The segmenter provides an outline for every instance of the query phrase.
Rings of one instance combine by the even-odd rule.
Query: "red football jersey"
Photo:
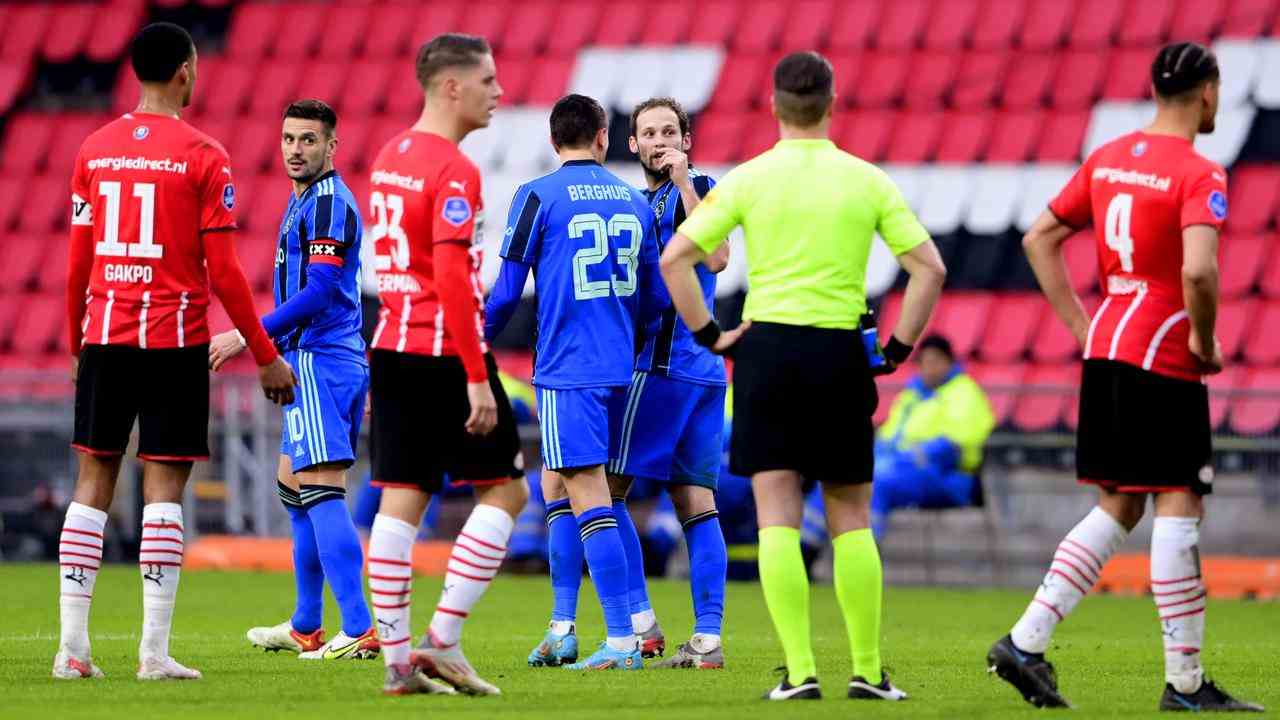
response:
[[[376,255],[375,264],[382,307],[370,348],[434,356],[457,355],[457,348],[445,326],[444,309],[440,303],[433,265],[433,245],[442,242],[465,243],[471,252],[470,284],[473,291],[474,326],[484,353],[488,350],[483,340],[483,288],[479,276],[482,258],[481,231],[483,219],[480,170],[450,141],[435,134],[407,130],[392,138],[381,150],[371,168],[370,214]]]
[[[1114,140],[1094,151],[1048,208],[1061,221],[1078,229],[1094,222],[1101,288],[1106,297],[1092,318],[1085,349],[1086,359],[1112,359],[1172,378],[1201,380],[1200,364],[1188,348],[1190,325],[1182,293],[1183,229],[1200,223],[1220,230],[1227,215],[1227,189],[1225,169],[1198,154],[1188,139],[1136,132]]]
[[[145,348],[173,348],[210,342],[206,319],[209,289],[201,232],[236,228],[232,212],[235,196],[228,154],[218,142],[175,117],[142,113],[124,115],[89,135],[79,150],[72,177],[72,225],[92,227],[94,261],[85,300],[82,344],[127,345]]]

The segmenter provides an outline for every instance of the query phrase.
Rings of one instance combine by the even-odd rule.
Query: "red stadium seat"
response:
[[[1230,407],[1230,424],[1237,432],[1248,435],[1271,434],[1280,424],[1280,368],[1253,369],[1239,386],[1244,392],[1233,400]]]
[[[524,105],[537,61],[536,57],[525,55],[513,55],[505,50],[497,61],[498,71],[498,80],[503,92],[500,102],[502,106],[508,107]]]
[[[1221,26],[1226,13],[1227,0],[1178,0],[1173,16],[1168,37],[1180,40],[1193,41],[1208,45],[1214,34]],[[1232,0],[1233,5],[1238,3]]]
[[[259,69],[251,62],[210,57],[199,61],[199,74],[201,86],[196,94],[193,102],[197,112],[203,115],[230,116],[238,115],[245,107],[251,94],[257,93]]]
[[[33,238],[24,239],[14,236],[6,236],[0,233],[0,239],[4,240],[7,249],[5,262],[0,267],[0,286],[3,290],[13,292],[30,290],[34,288],[43,265],[47,261],[45,250],[41,243]],[[0,305],[7,305],[4,301],[0,299]],[[4,336],[0,335],[0,344]],[[3,189],[9,189],[6,185]]]
[[[890,138],[899,119],[899,112],[890,110],[860,110],[852,113],[838,144],[846,151],[869,162],[879,162],[885,158]]]
[[[425,42],[427,38],[417,38],[411,35],[415,26],[418,4],[399,0],[398,2],[380,2],[374,10],[366,10],[366,12],[376,12],[375,18],[365,27],[364,48],[364,55],[369,58],[390,59],[394,58],[405,64],[410,57],[415,57],[418,48],[415,43]]]
[[[900,314],[903,302],[903,293],[899,291],[892,291],[881,298],[880,303],[876,311],[877,330],[882,343],[886,342],[895,325]],[[931,317],[929,323],[930,328],[936,324],[937,318],[936,311]]]
[[[49,3],[32,3],[19,5],[10,9],[6,18],[7,31],[1,36],[0,55],[1,64],[17,63],[24,64],[34,60],[54,19],[53,5]]]
[[[303,60],[311,60],[325,41],[324,34],[330,9],[304,0],[296,0],[292,2],[280,5],[280,13],[285,19],[281,27],[281,32],[274,38],[273,57]]]
[[[114,118],[109,116],[95,113],[61,113],[50,117],[56,124],[46,158],[45,173],[66,179],[70,178],[80,146],[88,136]]]
[[[5,131],[0,141],[0,170],[5,176],[23,178],[40,170],[43,166],[47,150],[52,140],[53,132],[56,124],[48,113],[20,112],[10,116],[5,126]],[[0,222],[0,230],[4,226]]]
[[[1280,328],[1280,301],[1270,300],[1262,307],[1252,331],[1244,345],[1243,356],[1248,363],[1255,366],[1269,366],[1280,364],[1280,333],[1276,333],[1276,328]]]
[[[747,120],[747,126],[744,131],[744,143],[740,152],[742,159],[748,159],[756,156],[770,149],[777,143],[779,138],[777,124],[770,112],[766,111],[757,111],[749,116]]]
[[[909,108],[923,110],[941,108],[945,96],[953,88],[959,63],[959,53],[925,51],[913,55],[904,91],[904,104]]]
[[[1007,50],[1013,47],[1015,40],[1015,34],[1023,21],[1025,10],[1025,0],[986,0],[980,5],[979,16],[983,20],[975,24],[970,38],[971,46],[977,50]]]
[[[696,13],[690,29],[688,41],[693,44],[728,46],[737,30],[742,7],[742,3],[737,0],[709,0],[705,2],[695,4]]]
[[[375,60],[362,60],[353,64],[345,74],[356,80],[346,83],[341,94],[337,99],[338,105],[344,113],[342,120],[344,124],[352,114],[372,114],[380,109],[385,99],[394,66],[405,66],[409,64],[401,60]],[[501,83],[505,89],[506,83],[503,79]]]
[[[593,44],[603,46],[626,46],[636,43],[646,18],[646,4],[640,0],[619,0],[609,4],[605,20],[597,30]]]
[[[1174,15],[1176,0],[1140,0],[1129,3],[1128,10],[1119,25],[1119,45],[1126,47],[1145,47],[1162,45],[1169,36],[1169,31]],[[1199,7],[1190,11],[1196,14],[1200,13]],[[1148,66],[1154,53],[1148,57]],[[1121,3],[1111,3],[1118,8]],[[1180,41],[1187,38],[1176,37]]]
[[[19,95],[25,91],[31,77],[31,60],[17,60],[0,63],[0,115],[7,114],[13,106]]]
[[[1058,55],[1051,53],[1037,52],[1033,53],[1019,53],[1011,59],[1008,72],[1002,87],[1001,102],[1006,109],[1020,110],[1038,108],[1042,106],[1055,76],[1058,65]]]
[[[1277,16],[1277,0],[1231,0],[1228,4],[1222,24],[1221,35],[1230,38],[1246,38],[1251,39],[1264,34],[1267,28],[1271,27],[1272,20]]]
[[[981,158],[990,138],[993,121],[993,112],[985,110],[975,111],[951,111],[944,115],[942,137],[937,149],[936,161],[940,163],[972,163]]]
[[[252,2],[237,6],[233,12],[224,52],[228,57],[243,61],[253,61],[266,55],[281,30],[281,23],[284,17],[283,6],[272,2]]]
[[[1018,46],[1023,50],[1051,50],[1058,47],[1065,36],[1074,12],[1075,0],[1030,0],[1023,15],[1024,21],[1018,34]]]
[[[993,163],[1022,163],[1028,160],[1036,147],[1044,124],[1045,112],[1038,110],[1026,110],[999,113],[994,120],[991,136],[986,148],[986,161]]]
[[[348,2],[344,2],[333,7],[327,14],[327,18],[322,30],[322,37],[315,54],[319,58],[329,60],[350,61],[360,55],[364,40],[368,33],[368,26],[384,21],[380,16],[380,11],[373,11],[369,6]],[[362,76],[351,74],[357,78]]]
[[[998,313],[994,315],[993,321],[988,324],[978,351],[984,361],[1001,363],[1019,361],[1026,352],[1035,333],[1046,319],[1047,303],[1038,293],[1030,292],[1002,293],[997,296]]]
[[[269,237],[276,235],[282,221],[288,190],[288,183],[281,173],[259,174],[249,184],[256,188],[257,197],[246,214],[240,215],[240,221],[245,223],[254,236],[262,235]]]
[[[495,50],[501,50],[501,42],[512,8],[505,3],[490,0],[486,1],[468,3],[458,30],[467,34],[488,38]]]
[[[1215,333],[1221,345],[1224,358],[1230,361],[1239,356],[1244,346],[1245,339],[1251,334],[1263,300],[1248,298],[1244,299],[1224,300],[1220,306],[1215,327]]]
[[[1233,233],[1223,240],[1221,256],[1219,292],[1223,298],[1232,298],[1250,294],[1256,284],[1272,253],[1272,245],[1275,241],[1274,237],[1265,234],[1237,235]]]
[[[862,50],[869,45],[871,34],[877,31],[882,11],[881,4],[875,0],[845,0],[836,7],[828,43],[829,51],[834,52],[845,52]]]
[[[1121,3],[1114,0],[1081,0],[1068,36],[1067,46],[1074,50],[1096,49],[1110,47],[1120,27],[1126,3]]]
[[[917,164],[930,161],[936,152],[943,126],[943,114],[933,111],[902,112],[893,132],[887,156],[889,162],[909,164]]]
[[[278,116],[262,115],[241,118],[234,123],[235,133],[227,138],[227,147],[235,165],[242,173],[251,174],[263,171],[268,172],[278,172],[282,168],[281,139],[281,121]]]
[[[303,61],[273,61],[258,67],[253,91],[250,95],[248,113],[255,117],[280,117],[288,104],[297,98],[296,88],[304,75],[309,75],[307,62]]]
[[[80,55],[95,24],[96,8],[91,5],[75,3],[66,3],[55,6],[52,25],[57,31],[46,33],[40,55],[46,60],[53,63],[66,63]]]
[[[1082,348],[1066,326],[1049,309],[1042,320],[1030,348],[1032,359],[1039,363],[1053,363],[1082,357]],[[1092,315],[1100,304],[1096,296],[1089,295],[1083,298],[1086,310]]]
[[[1100,94],[1102,82],[1109,68],[1109,53],[1101,50],[1087,50],[1085,51],[1070,51],[1063,54],[1058,70],[1056,79],[1051,88],[1051,102],[1056,109],[1089,109]]]
[[[583,46],[590,43],[600,22],[602,5],[595,3],[570,3],[564,4],[554,3],[554,22],[555,32],[551,33],[547,39],[546,51],[558,54],[575,53]]]
[[[297,67],[296,74],[300,81],[294,92],[296,98],[314,98],[319,99],[333,106],[337,106],[349,77],[352,83],[364,82],[364,78],[352,73],[354,63],[348,61],[327,61],[307,62]],[[282,106],[280,112],[284,111]]]
[[[829,0],[800,0],[792,5],[781,40],[781,47],[785,52],[824,48],[836,11],[836,3]]]
[[[1091,116],[1090,110],[1079,111],[1051,111],[1046,118],[1046,123],[1041,133],[1036,156],[1037,160],[1045,163],[1074,162],[1079,160],[1082,152],[1084,138]]]
[[[1248,370],[1236,366],[1227,366],[1222,373],[1206,377],[1209,390],[1210,419],[1211,427],[1216,430],[1224,427],[1229,406],[1236,390],[1248,376]]]
[[[257,229],[238,243],[237,251],[242,265],[252,288],[259,293],[272,291],[274,279],[274,262],[276,246],[273,240],[276,236],[271,230],[275,228]],[[277,208],[282,212],[284,208]]]
[[[112,93],[112,112],[116,114],[123,114],[131,111],[137,107],[140,97],[140,88],[130,62],[120,62]],[[201,87],[200,92],[206,91],[204,84],[209,60],[202,57],[199,62],[199,67]],[[193,107],[189,112],[192,117],[197,116],[199,104],[193,97]],[[214,63],[216,66],[216,56],[213,56]]]
[[[400,61],[389,61],[390,72],[385,97],[384,113],[399,118],[409,119],[418,117],[423,106],[423,90],[417,79],[415,69],[411,64]]]
[[[146,15],[145,2],[113,3],[110,12],[99,12],[94,15],[92,30],[84,49],[85,53],[90,60],[101,63],[113,61],[123,56],[134,35],[140,28]],[[127,67],[129,63],[122,63]]]
[[[1259,284],[1263,295],[1269,298],[1276,299],[1280,299],[1280,252],[1272,252],[1270,260],[1264,269]]]
[[[1103,86],[1102,97],[1111,100],[1144,100],[1150,97],[1151,84],[1150,67],[1152,60],[1158,52],[1158,47],[1142,46],[1118,50],[1113,53]]]
[[[692,156],[697,163],[708,164],[719,164],[739,161],[743,158],[739,150],[743,141],[743,136],[749,129],[747,124],[750,113],[738,111],[724,111],[720,112],[709,110],[698,115],[693,133],[697,139],[692,148]]]
[[[1010,55],[1003,51],[981,51],[967,53],[961,58],[950,94],[951,105],[958,109],[977,109],[990,107],[994,102],[1006,77]]]
[[[420,4],[418,16],[411,37],[414,42],[425,42],[429,39],[441,34],[458,31],[466,5],[462,0],[439,0],[433,2]]]
[[[958,358],[967,359],[975,353],[992,316],[993,312],[994,295],[988,292],[976,291],[954,291],[943,294],[937,310],[941,321],[934,323],[933,332],[939,333],[951,342],[953,350]],[[1003,311],[1000,322],[1004,322]]]
[[[1096,240],[1093,229],[1087,229],[1076,233],[1067,239],[1063,248],[1064,256],[1073,288],[1079,293],[1089,292],[1098,285],[1098,274]]]
[[[1023,431],[1034,432],[1047,431],[1066,423],[1069,406],[1077,402],[1080,367],[1075,362],[1066,364],[1033,366],[1029,371],[1024,381],[1024,389],[1016,404],[1012,417],[1013,424]]]
[[[794,16],[799,9],[779,0],[754,0],[745,7],[745,13],[752,21],[740,27],[733,39],[734,52],[763,52],[772,50],[777,46],[781,33],[787,22],[788,15]]]
[[[1229,180],[1230,210],[1227,220],[1227,227],[1234,233],[1239,232],[1252,233],[1266,229],[1271,223],[1277,211],[1277,203],[1280,198],[1280,168],[1274,165],[1242,164],[1231,172]]]
[[[862,70],[862,63],[866,54],[855,51],[832,53],[826,57],[832,65],[834,74],[834,90],[839,107],[851,107],[854,103],[854,91]]]
[[[11,332],[11,346],[15,354],[26,355],[35,355],[54,351],[58,343],[57,335],[62,332],[65,325],[65,305],[60,295],[49,293],[24,296],[17,300],[24,311],[17,317]]]
[[[7,231],[16,227],[19,215],[22,210],[25,200],[24,188],[29,179],[25,176],[19,177],[5,174],[0,176],[0,236],[4,235]],[[13,238],[9,238],[10,241],[17,241]]]
[[[923,42],[925,48],[936,50],[956,50],[962,48],[971,34],[979,8],[979,0],[948,0],[945,2],[935,3],[928,17]]]
[[[886,421],[893,404],[903,388],[901,384],[897,382],[891,383],[877,383],[878,399],[878,404],[872,419],[873,425],[877,428]]]
[[[43,250],[43,262],[40,267],[37,279],[37,288],[46,293],[60,294],[65,292],[66,287],[69,250],[69,236],[64,230],[47,236],[48,240]]]
[[[552,28],[559,13],[556,5],[548,1],[521,2],[512,9],[512,15],[500,43],[504,54],[531,55],[540,51],[548,36],[552,34]],[[508,69],[500,66],[499,70],[500,74]],[[500,75],[499,80],[505,87],[505,82]],[[559,32],[561,28],[557,26],[554,31]]]
[[[764,54],[738,55],[734,54],[728,57],[723,65],[715,91],[708,106],[710,109],[727,111],[749,109],[757,98],[761,88],[771,70],[770,57]]]
[[[883,50],[911,50],[919,46],[929,12],[929,6],[926,0],[894,0],[883,5],[881,17],[873,36],[876,46]]]
[[[539,59],[528,86],[525,101],[528,105],[550,107],[566,92],[575,61],[573,55],[548,55]]]
[[[996,422],[997,427],[1005,425],[1010,419],[1026,375],[1027,366],[1021,363],[998,364],[972,363],[967,368],[968,372],[988,396]]]
[[[24,185],[24,196],[18,219],[18,229],[24,235],[41,237],[61,226],[69,213],[69,172],[29,179]]]
[[[910,54],[901,52],[868,52],[863,55],[864,66],[860,75],[861,80],[854,88],[854,101],[857,106],[863,108],[879,108],[894,105],[902,95],[910,65]]]
[[[695,8],[693,4],[679,0],[662,0],[653,5],[641,34],[641,44],[653,46],[685,44],[694,20]]]

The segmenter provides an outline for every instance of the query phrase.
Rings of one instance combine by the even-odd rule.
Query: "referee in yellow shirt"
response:
[[[728,172],[682,224],[662,255],[661,270],[677,310],[700,344],[735,355],[731,470],[752,477],[759,529],[759,572],[765,599],[785,653],[788,675],[764,697],[775,700],[820,698],[810,637],[809,591],[799,536],[806,484],[821,482],[835,555],[835,587],[851,643],[853,675],[848,688],[849,698],[897,700],[906,697],[882,672],[879,649],[882,578],[880,558],[869,528],[873,451],[872,418],[878,399],[872,373],[889,371],[906,360],[939,298],[946,271],[936,248],[888,176],[880,169],[837,148],[828,138],[834,97],[832,68],[824,57],[809,51],[784,57],[774,69],[773,108],[782,138],[774,148]],[[744,227],[749,285],[742,326],[722,333],[703,302],[694,268],[738,226]],[[873,237],[878,232],[910,275],[901,316],[884,348],[865,349],[859,328],[866,309],[865,274]]]

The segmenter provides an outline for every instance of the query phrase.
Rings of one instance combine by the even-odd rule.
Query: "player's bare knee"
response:
[[[693,485],[672,485],[668,490],[679,519],[683,522],[690,518],[716,509],[714,493],[709,488]]]
[[[477,495],[477,502],[499,508],[514,518],[523,510],[529,499],[529,493],[527,484],[524,478],[512,478],[507,482],[486,488]]]
[[[1144,516],[1146,503],[1146,494],[1130,494],[1109,492],[1104,490],[1100,496],[1098,505],[1114,519],[1128,530],[1132,531]]]
[[[154,461],[146,461],[144,465],[143,482],[143,495],[145,503],[181,503],[184,490],[193,465],[193,462],[179,462],[175,463]]]
[[[339,463],[319,463],[303,469],[295,474],[300,485],[321,485],[345,488],[346,472],[348,465]]]
[[[73,499],[75,502],[105,511],[109,509],[114,493],[116,481],[123,456],[96,456],[85,453],[79,453],[79,467]]]
[[[1192,492],[1168,492],[1156,494],[1154,498],[1155,512],[1157,517],[1190,517],[1199,518],[1203,516],[1203,498],[1199,495]]]
[[[612,498],[626,498],[633,483],[633,478],[626,476],[609,474],[608,479],[609,492]]]
[[[553,471],[543,471],[540,478],[540,482],[543,495],[544,501],[551,502],[564,499],[568,497],[567,490],[561,475]]]
[[[416,488],[396,487],[383,488],[378,510],[378,514],[394,518],[412,525],[416,527],[420,522],[423,514],[432,496]]]
[[[292,465],[289,457],[285,455],[280,455],[277,468],[277,481],[296,491],[300,489],[300,484],[298,479],[292,471]]]

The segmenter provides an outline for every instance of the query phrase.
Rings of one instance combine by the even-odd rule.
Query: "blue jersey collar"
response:
[[[589,160],[583,159],[581,160],[569,160],[562,163],[562,167],[573,166],[600,166],[600,164],[594,160]]]
[[[314,179],[306,188],[300,196],[295,196],[300,200],[305,199],[309,193],[321,183],[322,181],[331,177],[337,177],[338,175],[336,168],[335,168]]]

